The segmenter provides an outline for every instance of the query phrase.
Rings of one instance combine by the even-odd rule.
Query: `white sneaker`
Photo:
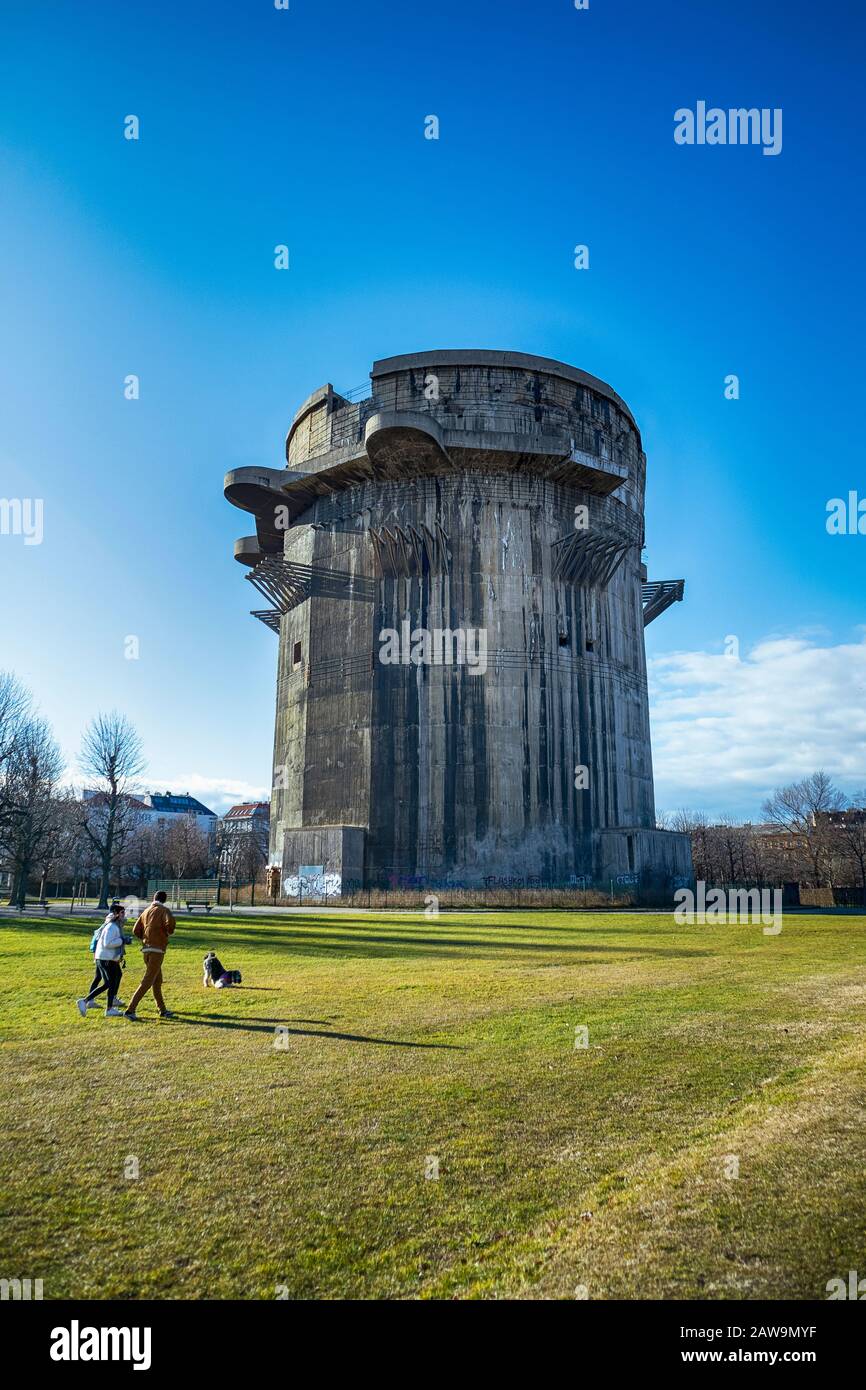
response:
[[[107,1017],[118,1017],[123,1016],[123,1010],[114,1006],[106,1010],[105,1015]]]
[[[125,1002],[117,996],[112,1002],[111,1008],[122,1012],[126,1007]]]
[[[78,1009],[82,1017],[86,1017],[88,1005],[86,999],[81,998],[76,1001]]]
[[[100,1006],[96,999],[91,1000],[85,1000],[86,1005],[87,1009],[98,1009]]]

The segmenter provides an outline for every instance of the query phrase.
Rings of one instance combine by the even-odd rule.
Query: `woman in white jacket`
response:
[[[88,1009],[96,1009],[100,1007],[99,1002],[90,996],[102,982],[102,976],[98,967],[98,962],[94,961],[94,974],[86,997]],[[104,920],[103,926],[108,924],[110,917],[115,917],[122,930],[125,924],[126,910],[125,906],[117,901],[112,901],[109,914]],[[109,1001],[109,1006],[123,1010],[127,1006],[118,996]],[[95,949],[101,927],[94,932],[90,947],[91,952],[95,953]]]
[[[107,991],[107,1001],[106,1016],[122,1016],[122,1009],[116,1006],[122,975],[122,962],[125,943],[122,928],[123,915],[121,910],[112,909],[106,918],[96,943],[95,960],[100,982],[91,989],[88,995],[77,1000],[77,1006],[82,1017],[86,1016],[88,1007],[92,1007],[96,996]]]

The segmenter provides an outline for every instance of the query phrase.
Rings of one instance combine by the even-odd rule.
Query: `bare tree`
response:
[[[194,816],[176,817],[168,827],[167,838],[167,864],[171,872],[171,877],[178,879],[200,876],[206,871],[208,859],[208,836],[197,826]]]
[[[13,875],[10,903],[24,910],[28,880],[49,838],[56,811],[55,796],[63,768],[62,756],[47,721],[31,716],[20,725],[5,763],[3,774],[3,797],[4,811],[0,828],[0,842]]]
[[[716,853],[714,857],[717,862],[720,882],[726,885],[734,885],[746,881],[746,845],[748,833],[744,827],[729,816],[722,816],[712,829],[715,842]]]
[[[708,818],[704,812],[681,808],[667,818],[667,828],[677,832],[689,834],[691,838],[693,866],[696,879],[710,882],[707,849]]]
[[[806,852],[815,887],[830,881],[830,847],[826,826],[821,819],[822,814],[842,809],[844,798],[826,773],[820,770],[799,781],[778,789],[764,802],[762,809],[767,821],[796,838]]]
[[[748,823],[742,828],[743,882],[753,886],[765,887],[772,876],[770,863],[764,839],[757,831],[753,824]]]
[[[139,880],[142,897],[146,893],[148,880],[166,878],[169,874],[169,829],[167,820],[162,818],[155,821],[148,821],[140,825],[130,842],[126,856],[126,861],[132,877]]]
[[[85,840],[79,823],[77,802],[72,788],[61,788],[53,800],[52,813],[48,830],[37,860],[37,866],[41,873],[43,888],[40,898],[44,898],[44,885],[52,878],[57,884],[61,880],[73,879],[77,876],[84,858],[93,855],[92,847]]]
[[[75,833],[70,845],[71,856],[70,865],[73,885],[84,883],[86,897],[87,887],[91,881],[98,882],[101,874],[102,859],[100,854],[85,831],[82,823],[80,802],[76,799],[75,806]]]
[[[79,763],[86,776],[96,783],[96,796],[83,797],[79,805],[80,824],[99,856],[101,871],[99,906],[107,909],[112,868],[119,859],[139,824],[139,813],[133,804],[132,783],[145,764],[138,733],[124,716],[114,711],[96,716],[85,732]]]
[[[866,904],[866,787],[852,797],[852,807],[839,820],[837,834],[843,855],[855,877],[857,885],[863,890],[863,900]]]
[[[216,832],[215,845],[218,856],[219,874],[235,882],[254,882],[260,870],[267,863],[267,852],[259,836],[254,832],[247,830],[240,830],[223,821]]]
[[[4,811],[4,787],[2,779],[16,742],[25,724],[30,711],[31,699],[29,693],[11,672],[0,672],[0,817]]]
[[[242,833],[237,837],[240,841],[236,863],[238,872],[241,877],[254,883],[267,862],[267,853],[262,844],[261,838],[253,832]]]

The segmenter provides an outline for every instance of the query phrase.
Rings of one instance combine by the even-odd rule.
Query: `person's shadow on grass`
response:
[[[287,1034],[314,1037],[360,1043],[418,1049],[465,1050],[457,1045],[442,1043],[403,1041],[315,1029],[291,1027],[279,1020],[250,1020],[243,1022],[226,1019],[221,1015],[193,1015],[174,1012],[173,1021],[189,1025],[257,1032],[273,1034],[278,1026]],[[316,1022],[313,1020],[295,1020],[299,1022]]]

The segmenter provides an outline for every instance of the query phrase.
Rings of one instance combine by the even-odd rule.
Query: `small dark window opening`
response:
[[[587,638],[585,645],[587,652],[594,652],[595,648],[595,640],[591,638]]]
[[[558,637],[558,643],[560,647],[569,647],[569,637],[567,633],[560,633]]]
[[[634,838],[632,835],[627,835],[627,845],[629,872],[633,873],[635,869]]]
[[[297,667],[301,665],[302,651],[301,641],[298,641],[293,644],[292,653],[292,659],[293,667]]]

